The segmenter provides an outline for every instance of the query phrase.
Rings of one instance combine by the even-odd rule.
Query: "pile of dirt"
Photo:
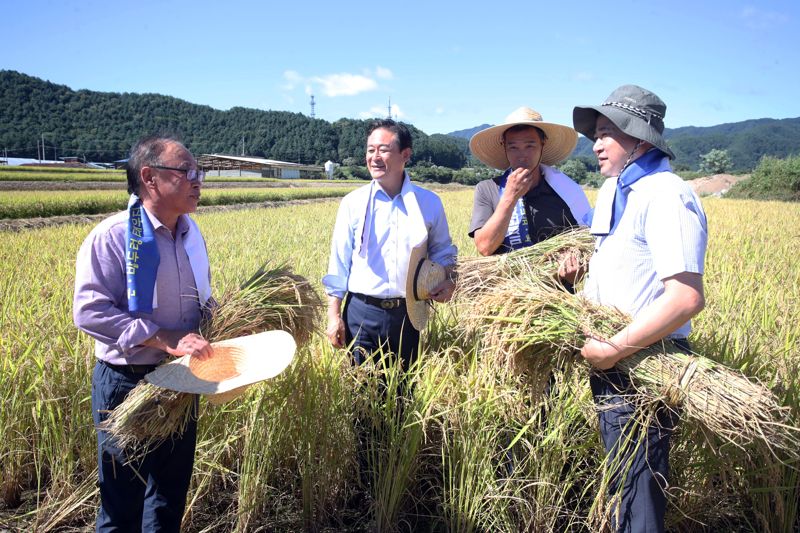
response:
[[[698,196],[722,196],[736,183],[749,177],[748,175],[715,174],[717,175],[708,176],[687,181]]]

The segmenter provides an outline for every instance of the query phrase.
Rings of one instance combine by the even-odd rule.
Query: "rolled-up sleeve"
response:
[[[155,323],[149,320],[132,316],[127,310],[125,261],[124,256],[124,231],[122,236],[108,231],[93,231],[82,244],[77,257],[75,287],[73,303],[73,320],[78,328],[112,349],[127,355],[135,347],[154,335],[160,329]]]
[[[322,279],[322,283],[327,294],[343,299],[347,291],[354,247],[354,236],[349,198],[345,197],[340,204],[337,214],[331,245],[331,250],[327,274]]]

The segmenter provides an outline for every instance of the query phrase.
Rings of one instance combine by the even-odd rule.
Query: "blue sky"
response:
[[[598,104],[619,84],[636,83],[656,92],[668,104],[667,127],[706,126],[763,117],[784,118],[800,116],[800,38],[800,4],[797,0],[634,2],[506,0],[495,2],[393,0],[388,2],[226,1],[0,0],[0,69],[15,70],[76,89],[165,94],[224,110],[234,106],[310,113],[309,94],[314,94],[318,119],[385,117],[390,98],[395,116],[429,133],[445,133],[486,123],[499,123],[514,109],[525,104],[539,111],[547,121],[570,124],[573,105]]]

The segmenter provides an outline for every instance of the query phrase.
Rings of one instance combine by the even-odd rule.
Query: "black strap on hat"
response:
[[[642,109],[625,103],[613,101],[607,101],[602,104],[602,106],[608,106],[617,107],[630,112],[646,120],[649,125],[653,116],[663,121],[664,115],[651,110]]]

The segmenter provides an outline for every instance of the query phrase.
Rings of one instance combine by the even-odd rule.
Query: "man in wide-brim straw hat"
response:
[[[571,127],[543,121],[539,113],[527,107],[522,107],[509,114],[502,124],[478,132],[470,139],[470,149],[477,158],[489,166],[504,171],[502,175],[479,183],[475,190],[473,211],[469,231],[480,253],[488,256],[532,245],[570,227],[582,223],[590,208],[588,200],[580,186],[553,166],[568,157],[575,148],[578,135]]]
[[[597,239],[584,290],[586,297],[601,304],[619,309],[633,316],[631,324],[608,339],[589,338],[580,353],[594,367],[590,383],[598,406],[599,425],[604,444],[617,470],[612,473],[611,493],[622,496],[611,518],[619,531],[663,531],[666,500],[662,487],[668,478],[669,441],[675,418],[665,407],[656,412],[656,420],[646,429],[631,421],[637,409],[629,400],[634,397],[628,377],[614,367],[618,361],[661,339],[671,338],[688,350],[689,320],[704,308],[702,276],[707,239],[707,222],[700,201],[688,185],[671,171],[669,161],[674,155],[663,138],[666,105],[656,94],[635,85],[625,85],[615,90],[601,105],[574,107],[573,118],[575,129],[594,141],[593,150],[598,159],[601,174],[608,178],[599,192],[591,222],[591,231]]]

